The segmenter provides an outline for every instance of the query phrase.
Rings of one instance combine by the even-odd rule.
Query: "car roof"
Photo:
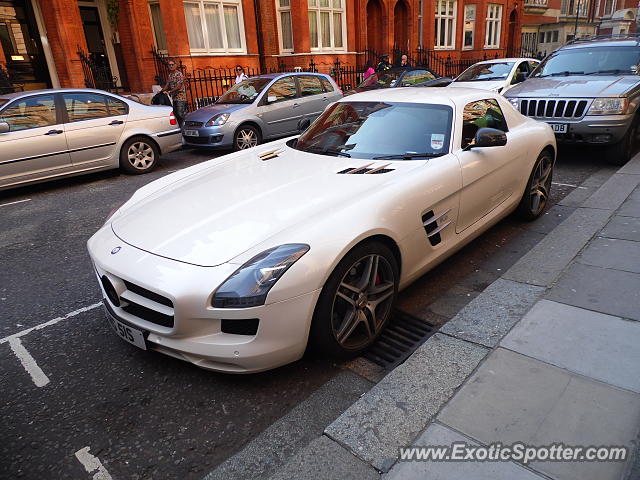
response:
[[[81,88],[59,88],[57,89],[50,89],[30,90],[18,92],[4,94],[0,94],[0,99],[12,99],[34,95],[43,94],[61,93],[72,92],[95,93],[102,94],[115,95],[121,97],[120,95],[115,94],[102,90],[97,89]]]
[[[564,50],[586,48],[592,48],[606,46],[613,46],[622,47],[627,46],[631,47],[635,46],[636,47],[640,46],[640,38],[630,38],[614,38],[592,39],[578,39],[573,43],[568,43],[557,51]]]
[[[258,78],[275,79],[283,76],[294,75],[310,75],[308,74],[316,75],[324,77],[327,77],[327,75],[322,73],[305,71],[299,72],[290,72],[270,73],[255,75],[249,78]]]
[[[472,101],[490,98],[497,98],[498,94],[485,90],[470,88],[453,88],[449,89],[441,88],[419,87],[402,87],[404,88],[380,89],[358,93],[342,98],[337,102],[349,102],[364,101],[418,103],[447,105],[451,106],[458,105],[464,105]]]
[[[516,62],[529,61],[540,62],[540,60],[532,58],[522,57],[511,57],[509,58],[500,58],[480,61],[475,64],[479,64],[502,63],[511,62]]]

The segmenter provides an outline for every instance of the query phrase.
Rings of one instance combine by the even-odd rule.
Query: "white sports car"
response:
[[[227,155],[169,175],[140,188],[87,243],[103,293],[107,317],[119,336],[140,348],[156,350],[212,370],[243,373],[270,369],[300,359],[309,343],[329,355],[346,356],[359,353],[375,341],[388,322],[396,293],[514,210],[528,220],[540,216],[547,203],[556,153],[555,137],[549,126],[520,115],[500,94],[474,89],[446,89],[405,88],[354,94],[333,104],[298,138],[291,138]]]

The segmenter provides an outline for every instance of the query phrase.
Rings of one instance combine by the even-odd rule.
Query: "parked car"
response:
[[[442,77],[425,67],[397,67],[377,72],[361,82],[356,88],[344,93],[347,95],[383,88],[407,87],[411,86],[440,87],[448,85],[452,80],[446,77]]]
[[[524,81],[531,72],[541,61],[529,58],[506,58],[483,61],[476,63],[465,70],[458,77],[454,79],[450,86],[455,87],[478,88],[486,89],[503,94],[515,85]]]
[[[474,89],[404,88],[355,94],[333,103],[301,136],[226,155],[163,177],[141,188],[113,214],[87,244],[103,294],[107,318],[122,339],[144,349],[152,349],[209,369],[235,373],[267,370],[300,359],[309,342],[327,355],[346,356],[360,353],[375,341],[387,324],[397,293],[479,234],[515,210],[529,221],[542,215],[549,196],[556,149],[554,134],[548,125],[520,115],[500,94]]]
[[[637,150],[640,121],[638,106],[640,102],[640,44],[637,37],[615,38],[598,38],[582,39],[568,44],[546,57],[525,82],[509,90],[506,95],[511,103],[524,114],[551,124],[555,132],[558,143],[573,145],[586,145],[606,148],[604,156],[609,163],[620,165],[626,163]]]
[[[116,168],[120,168],[131,175],[149,172],[157,165],[159,156],[181,147],[180,131],[171,107],[147,106],[100,90],[84,89],[57,89],[53,90],[30,91],[0,95],[0,189],[67,176]]]
[[[307,126],[332,102],[342,97],[342,91],[329,75],[305,72],[301,73],[269,74],[253,77],[233,86],[213,104],[199,109],[187,115],[183,128],[183,134],[186,145],[205,147],[232,147],[235,151],[250,148],[268,140],[298,133]]]

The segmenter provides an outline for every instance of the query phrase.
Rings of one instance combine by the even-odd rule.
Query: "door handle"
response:
[[[328,97],[324,97],[323,96],[322,101],[328,101]]]
[[[292,106],[292,108],[296,108],[300,105],[298,103],[294,103]]]
[[[63,130],[52,129],[43,135],[55,135],[64,133]]]
[[[108,124],[111,125],[120,125],[124,123],[123,121],[119,120],[113,120],[113,121]]]

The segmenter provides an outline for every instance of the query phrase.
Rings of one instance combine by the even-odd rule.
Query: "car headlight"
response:
[[[206,122],[205,126],[219,126],[224,125],[230,116],[230,114],[228,113],[223,113],[221,114],[217,114],[212,117],[208,122]]]
[[[629,103],[627,98],[601,98],[599,99],[595,99],[588,111],[587,115],[601,115],[624,114],[628,110]]]
[[[265,251],[252,258],[233,273],[215,292],[212,299],[212,306],[216,308],[245,308],[263,305],[269,291],[289,268],[310,249],[309,245],[303,244],[285,244]]]
[[[516,110],[519,110],[519,99],[516,97],[512,98],[508,98],[508,100],[511,104]]]

